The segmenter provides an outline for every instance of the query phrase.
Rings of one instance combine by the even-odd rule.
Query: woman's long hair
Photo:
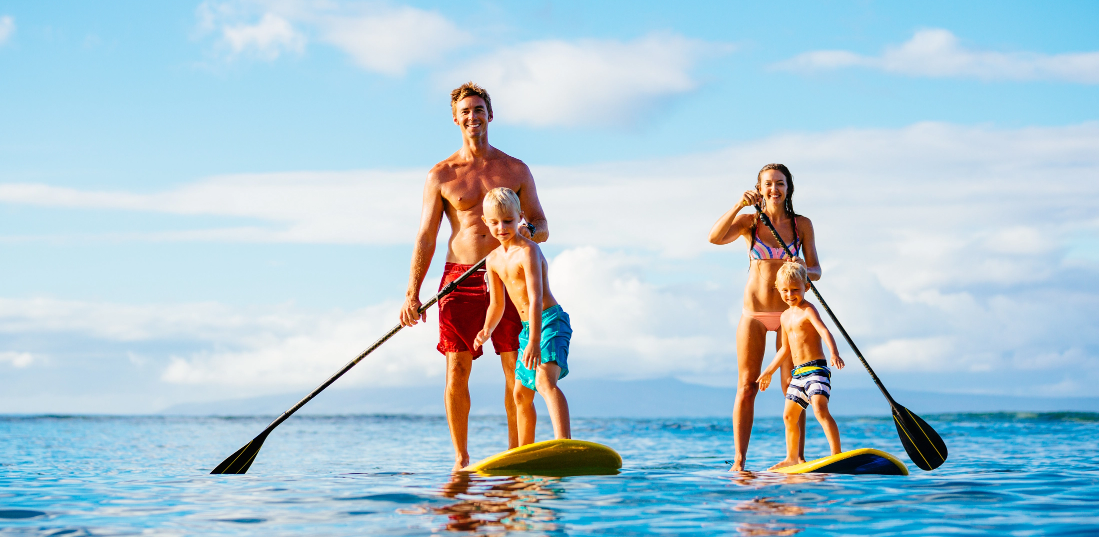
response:
[[[796,224],[793,224],[793,219],[797,216],[792,205],[792,199],[794,192],[794,184],[792,174],[784,164],[776,163],[771,163],[764,166],[757,175],[757,181],[756,190],[761,192],[762,173],[769,170],[776,170],[780,172],[785,176],[787,185],[787,191],[784,203],[784,209],[787,216],[791,218],[794,233],[795,241],[798,239],[796,228]],[[761,222],[760,214],[758,211],[752,227],[752,241],[749,249],[753,248],[756,241],[758,227]]]

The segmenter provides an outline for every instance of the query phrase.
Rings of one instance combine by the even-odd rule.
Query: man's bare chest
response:
[[[488,191],[494,188],[503,187],[510,188],[518,193],[520,182],[517,178],[503,171],[495,172],[488,170],[482,170],[475,172],[461,174],[453,180],[442,185],[441,193],[443,198],[452,206],[461,211],[466,211],[479,207]]]

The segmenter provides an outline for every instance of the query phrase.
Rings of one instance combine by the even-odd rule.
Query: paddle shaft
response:
[[[397,324],[378,340],[356,357],[350,361],[337,372],[277,418],[262,432],[257,437],[265,436],[283,422],[362,360],[396,334],[403,328],[403,324]],[[484,267],[487,258],[480,261],[454,280],[448,283],[435,295],[417,310],[420,315],[445,296],[454,290],[461,283],[474,273]]]
[[[863,356],[854,342],[811,281],[808,284],[821,305],[826,311],[849,345],[870,375],[873,381],[890,403],[891,407],[895,407],[896,403]],[[762,210],[759,206],[756,206],[759,216],[764,223],[770,230],[776,239],[790,258],[794,257],[793,253],[781,237],[768,216]]]

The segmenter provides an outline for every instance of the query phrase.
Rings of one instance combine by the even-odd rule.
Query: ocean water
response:
[[[921,472],[905,457],[889,418],[839,418],[844,448],[873,447],[893,453],[910,465],[909,477],[810,475],[784,477],[765,473],[727,473],[733,439],[729,419],[581,419],[574,421],[574,437],[609,444],[621,453],[625,465],[620,475],[565,477],[481,477],[449,473],[452,460],[445,420],[432,417],[366,416],[331,417],[295,416],[274,431],[247,476],[211,476],[210,469],[264,428],[271,418],[105,417],[0,417],[0,535],[440,535],[450,533],[541,535],[745,534],[755,535],[1099,535],[1099,414],[923,415],[942,434],[950,449],[950,460],[935,472]],[[782,457],[783,443],[779,418],[757,419],[748,467],[758,471]],[[478,416],[471,421],[471,454],[476,460],[505,448],[504,419]],[[810,419],[806,457],[824,456],[827,449],[818,425]],[[539,439],[549,439],[548,424],[540,424]]]

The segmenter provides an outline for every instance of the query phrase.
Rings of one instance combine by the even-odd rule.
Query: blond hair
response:
[[[491,190],[485,195],[483,203],[483,210],[487,214],[491,208],[498,215],[510,214],[517,217],[521,215],[520,201],[516,193],[511,189],[504,187],[499,187]]]
[[[492,108],[490,96],[486,90],[473,82],[470,81],[453,90],[451,94],[452,115],[456,115],[456,104],[463,99],[470,96],[477,96],[484,100],[488,114],[491,118],[492,114]]]
[[[793,261],[786,261],[779,269],[776,276],[776,288],[783,283],[798,282],[804,285],[808,285],[808,275],[806,267],[800,263]]]

